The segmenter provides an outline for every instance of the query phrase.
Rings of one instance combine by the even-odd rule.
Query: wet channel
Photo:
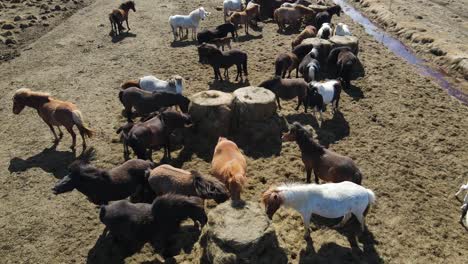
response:
[[[446,74],[438,70],[425,65],[425,61],[417,56],[415,53],[408,49],[408,47],[400,41],[389,34],[372,22],[364,15],[356,9],[345,0],[332,0],[337,4],[339,4],[346,15],[350,16],[352,20],[362,25],[367,33],[372,36],[396,55],[404,59],[409,63],[416,66],[418,70],[422,75],[431,77],[433,79],[438,83],[440,87],[447,91],[449,95],[453,96],[465,104],[468,104],[468,95],[459,90],[446,80]]]

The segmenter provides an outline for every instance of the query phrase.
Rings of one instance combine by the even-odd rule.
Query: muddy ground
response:
[[[350,1],[374,21],[398,38],[429,63],[435,65],[453,77],[451,81],[468,93],[468,47],[468,6],[466,1],[450,0],[411,1],[401,0],[361,0],[359,1]]]
[[[157,1],[141,0],[137,2],[137,12],[130,14],[131,32],[117,38],[110,38],[107,12],[116,6],[116,1],[104,0],[95,2],[79,11],[26,48],[20,57],[2,64],[0,111],[1,172],[0,177],[0,263],[159,263],[161,259],[146,245],[140,252],[126,253],[108,237],[101,236],[104,227],[99,221],[97,208],[76,191],[56,197],[50,191],[55,182],[66,174],[67,166],[75,157],[68,147],[71,143],[68,133],[56,149],[48,149],[52,144],[52,134],[32,109],[26,109],[18,116],[12,115],[12,95],[17,88],[24,87],[50,92],[53,96],[76,103],[97,135],[89,143],[97,149],[97,166],[110,168],[123,162],[122,147],[117,141],[115,130],[124,120],[121,116],[122,108],[117,98],[118,85],[124,80],[150,74],[163,78],[177,73],[187,78],[187,94],[210,89],[233,90],[248,83],[213,82],[212,69],[199,64],[194,43],[187,40],[171,47],[172,38],[167,21],[168,14],[186,14],[201,4],[214,13],[200,25],[204,28],[222,23],[222,12],[214,10],[222,1]],[[318,128],[316,120],[309,114],[294,111],[296,101],[284,102],[280,115],[291,121],[298,120],[313,127],[319,141],[337,152],[350,156],[357,162],[364,175],[363,185],[374,190],[378,201],[366,220],[370,232],[365,236],[373,242],[362,254],[353,255],[346,238],[333,230],[321,229],[312,232],[313,248],[307,248],[302,238],[303,227],[298,213],[282,209],[272,220],[282,249],[292,263],[348,263],[352,262],[375,263],[463,263],[468,257],[468,237],[458,222],[460,203],[452,197],[460,184],[468,179],[468,108],[448,95],[431,80],[418,74],[414,68],[392,54],[345,16],[337,20],[347,22],[360,40],[360,58],[366,68],[366,77],[353,83],[353,88],[342,95],[341,114],[333,117],[327,112],[323,128]],[[271,149],[259,149],[248,157],[249,183],[244,195],[247,200],[259,201],[259,194],[273,184],[285,181],[305,181],[298,147],[293,143],[285,143],[279,156],[271,155]],[[247,52],[249,56],[249,83],[255,85],[273,74],[275,55],[288,50],[295,33],[278,34],[276,25],[268,22],[260,24],[264,30],[253,32],[251,37],[242,36],[233,46]],[[200,146],[198,139],[192,139],[184,149],[173,152],[175,165],[208,173],[211,155],[210,146]],[[190,244],[174,259],[179,263],[197,263],[199,256],[196,243],[192,251]],[[195,232],[189,230],[187,235],[178,236],[180,241],[189,243]],[[163,156],[159,152],[153,157],[157,160]]]

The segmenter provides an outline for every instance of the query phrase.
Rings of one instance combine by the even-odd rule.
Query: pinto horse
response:
[[[312,214],[327,218],[337,218],[342,217],[342,221],[336,227],[341,227],[354,215],[361,224],[361,231],[365,230],[365,217],[368,212],[371,205],[374,204],[376,199],[373,191],[351,182],[346,181],[338,183],[329,183],[320,185],[314,184],[285,184],[278,187],[270,187],[262,196],[262,201],[265,206],[266,213],[270,219],[281,206],[288,207],[296,210],[302,215],[305,232],[304,233],[304,239],[310,239],[310,232],[309,227]],[[352,246],[357,244],[356,235],[353,239],[349,239]]]
[[[315,183],[319,184],[319,178],[328,182],[334,182],[351,181],[357,184],[361,184],[362,179],[362,175],[359,169],[351,158],[339,154],[327,149],[314,141],[312,134],[308,131],[298,122],[294,122],[287,133],[282,136],[282,142],[295,141],[299,145],[303,162],[305,166],[307,177],[307,183],[310,183],[312,170],[314,171],[315,179]]]
[[[125,29],[122,25],[122,24],[125,19],[127,26],[128,30],[130,30],[129,24],[128,21],[128,15],[130,10],[132,10],[136,13],[135,5],[134,1],[128,1],[121,4],[118,9],[114,9],[109,15],[109,19],[111,24],[112,32],[119,35],[123,29]]]
[[[220,137],[214,151],[211,172],[213,176],[217,178],[225,184],[230,192],[232,201],[236,202],[241,201],[240,194],[247,181],[246,174],[246,160],[235,143],[223,137]]]
[[[13,114],[20,114],[23,109],[27,106],[36,109],[39,115],[49,127],[54,137],[54,143],[58,144],[63,135],[60,126],[64,126],[71,135],[73,144],[69,147],[74,151],[76,144],[76,135],[73,130],[73,126],[76,125],[82,138],[83,144],[83,150],[86,149],[86,145],[85,136],[92,138],[94,131],[84,125],[82,115],[77,106],[70,102],[62,101],[52,98],[49,93],[35,92],[25,88],[21,88],[16,91],[13,98]],[[57,126],[59,133],[58,137],[56,133],[53,126]]]

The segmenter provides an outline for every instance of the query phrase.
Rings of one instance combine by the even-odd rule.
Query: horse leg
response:
[[[72,145],[69,147],[73,150],[75,149],[76,143],[76,135],[74,131],[73,130],[73,126],[68,126],[70,127],[65,127],[72,137]]]
[[[280,100],[278,95],[276,95],[276,98],[279,110],[281,110],[282,109],[280,104]]]
[[[304,227],[305,230],[304,235],[304,239],[306,240],[310,239],[310,225],[311,213],[303,213],[302,215]]]
[[[464,204],[462,207],[462,211],[460,219],[459,223],[460,222],[464,227],[463,220],[464,216],[467,214],[468,210],[468,204]]]
[[[302,98],[300,97],[298,97],[298,104],[296,108],[295,109],[296,111],[299,110],[300,107],[303,102]],[[304,104],[305,106],[305,103]]]
[[[306,183],[311,183],[311,178],[312,170],[311,168],[307,168],[306,166]],[[316,179],[316,183],[318,183],[317,181],[317,177]]]
[[[57,144],[58,143],[60,139],[58,138],[54,129],[52,125],[51,124],[47,124],[52,132],[54,137],[54,144]]]
[[[361,231],[365,231],[365,222],[364,215],[361,213],[363,212],[355,214],[354,214],[359,222],[360,222],[361,226]]]
[[[85,150],[87,146],[86,144],[85,135],[85,131],[83,129],[79,129],[79,132],[82,139],[82,146],[83,150]]]
[[[63,133],[61,129],[60,130],[60,126],[57,126],[57,128],[59,132],[59,139],[62,139],[63,135]]]
[[[126,18],[127,30],[130,31],[129,23],[128,22],[128,17]]]
[[[314,171],[314,175],[315,183],[318,184],[319,184],[319,176],[317,171],[315,169]]]
[[[352,216],[352,214],[350,213],[348,213],[344,215],[341,221],[341,222],[334,226],[332,227],[335,228],[339,228],[343,227]]]

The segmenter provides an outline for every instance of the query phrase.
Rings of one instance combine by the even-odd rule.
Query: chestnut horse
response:
[[[60,126],[64,126],[69,133],[71,134],[73,142],[70,148],[74,151],[76,143],[76,135],[73,130],[73,126],[76,125],[82,138],[83,144],[83,150],[86,149],[86,145],[85,136],[92,137],[94,132],[83,124],[81,112],[78,110],[77,106],[72,103],[55,99],[51,97],[48,93],[36,92],[26,88],[21,88],[16,91],[13,98],[13,114],[20,114],[26,105],[37,110],[38,114],[49,127],[53,134],[54,138],[54,143],[58,144],[63,135],[62,131],[60,130]],[[57,126],[59,133],[58,137],[56,133],[53,126]]]
[[[109,19],[111,24],[113,34],[120,34],[121,32],[124,28],[122,24],[125,19],[127,26],[128,30],[130,30],[130,28],[128,22],[128,15],[130,10],[132,10],[136,13],[135,5],[134,1],[128,1],[121,4],[118,9],[114,9],[109,15]]]
[[[246,175],[246,160],[235,143],[223,137],[220,137],[214,151],[211,171],[212,175],[224,183],[230,192],[232,201],[236,202],[240,201],[240,194],[247,180]]]
[[[309,8],[302,5],[297,5],[294,7],[282,7],[275,10],[274,15],[274,19],[278,25],[280,31],[284,30],[286,24],[290,25],[294,25],[298,27],[299,28],[300,27],[301,19],[308,15],[312,16],[316,14],[314,10]]]

